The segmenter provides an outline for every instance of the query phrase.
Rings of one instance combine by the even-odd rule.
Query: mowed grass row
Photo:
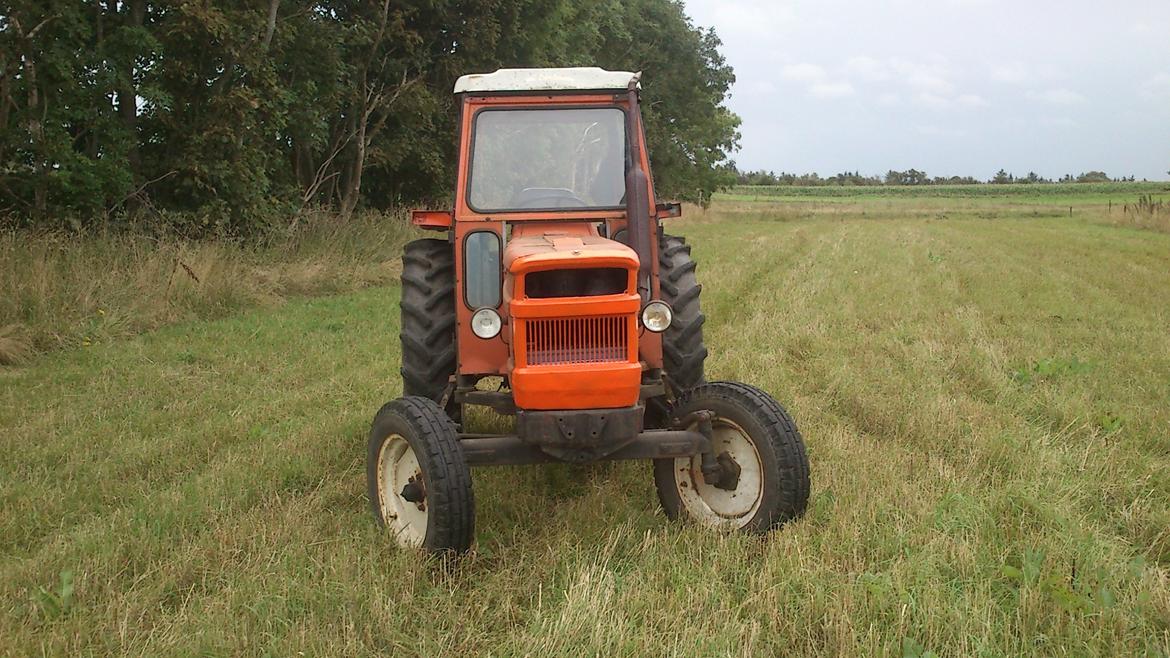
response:
[[[364,434],[377,405],[398,394],[397,289],[378,288],[205,322],[174,326],[132,339],[47,355],[23,367],[0,370],[0,652],[19,655],[74,653],[340,655],[756,655],[762,654],[1170,655],[1170,416],[1166,381],[1170,381],[1170,236],[1061,219],[953,213],[945,219],[793,218],[779,203],[770,213],[717,207],[668,227],[693,243],[703,283],[710,377],[747,381],[766,388],[789,407],[804,431],[813,467],[813,495],[807,517],[764,539],[715,535],[662,518],[646,463],[476,470],[477,551],[450,569],[424,563],[374,528],[364,497]]]

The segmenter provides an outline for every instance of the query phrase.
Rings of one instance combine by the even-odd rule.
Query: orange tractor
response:
[[[466,551],[475,537],[471,466],[637,459],[652,459],[656,489],[667,517],[687,517],[715,529],[764,533],[804,512],[809,492],[808,463],[801,436],[787,412],[768,394],[747,384],[704,381],[703,321],[693,259],[683,239],[662,233],[659,221],[681,215],[679,204],[656,203],[639,107],[639,75],[592,68],[504,69],[491,74],[462,76],[454,86],[460,109],[459,163],[453,211],[414,211],[412,223],[446,235],[408,243],[403,256],[401,326],[403,395],[376,413],[368,443],[368,492],[373,514],[403,544],[433,552]],[[515,418],[514,434],[488,435],[460,431],[464,405],[481,405]],[[483,390],[480,380],[500,377],[498,390]]]

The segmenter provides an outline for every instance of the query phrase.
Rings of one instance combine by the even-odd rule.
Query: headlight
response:
[[[471,327],[474,334],[478,337],[484,339],[489,339],[495,337],[500,333],[502,326],[502,322],[499,315],[495,310],[488,308],[483,308],[476,311],[471,318]]]
[[[645,328],[655,333],[660,333],[666,330],[670,326],[673,316],[670,306],[661,301],[655,300],[647,304],[644,308],[641,315],[642,323]]]

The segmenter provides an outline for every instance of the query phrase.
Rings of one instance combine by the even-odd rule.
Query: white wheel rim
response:
[[[701,468],[701,455],[674,459],[674,477],[675,487],[687,513],[704,525],[721,530],[735,530],[746,526],[755,516],[763,501],[763,465],[757,449],[749,434],[732,421],[717,417],[712,420],[713,453],[718,456],[726,451],[741,469],[736,489],[732,490],[721,489],[705,481]],[[688,429],[697,430],[696,424]]]
[[[411,502],[402,497],[403,488],[413,481],[425,483],[417,457],[407,441],[401,435],[393,434],[383,442],[378,457],[378,492],[383,520],[400,544],[411,547],[421,547],[426,535],[428,516],[427,501],[425,497],[421,503]]]

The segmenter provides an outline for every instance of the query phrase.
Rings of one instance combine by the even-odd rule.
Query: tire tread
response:
[[[455,424],[433,400],[419,396],[406,396],[385,404],[376,415],[370,434],[367,474],[371,507],[377,521],[383,523],[377,492],[377,458],[381,443],[386,437],[385,425],[401,418],[409,429],[410,436],[405,437],[419,459],[425,477],[429,522],[423,547],[431,553],[466,552],[474,539],[474,499],[470,470],[460,444]]]
[[[402,350],[400,373],[403,381],[403,395],[425,397],[436,402],[440,400],[456,367],[455,330],[455,292],[454,253],[451,245],[445,240],[428,238],[412,241],[405,246],[402,261],[400,314],[401,312],[400,339]]]
[[[693,405],[701,408],[715,400],[726,401],[753,418],[761,426],[764,436],[751,438],[769,441],[776,458],[780,485],[779,502],[769,516],[753,526],[762,533],[802,515],[806,510],[811,487],[807,453],[803,438],[791,416],[772,396],[754,386],[738,382],[717,381],[704,384],[686,391],[676,399],[671,408],[671,415],[676,418],[686,412],[694,411]],[[673,460],[655,460],[655,479],[660,499],[667,514],[673,518],[683,513],[673,489]]]
[[[662,298],[671,306],[675,319],[663,335],[663,352],[664,370],[674,386],[681,390],[689,389],[704,383],[704,363],[708,353],[703,341],[702,328],[706,317],[701,313],[700,297],[702,288],[695,275],[697,266],[691,255],[691,247],[685,243],[685,238],[663,234],[659,241],[659,285]]]

